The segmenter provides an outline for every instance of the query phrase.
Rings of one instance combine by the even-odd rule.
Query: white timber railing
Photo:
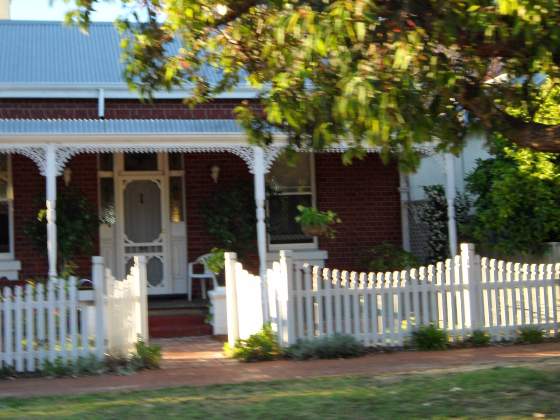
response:
[[[50,279],[46,283],[28,284],[24,287],[19,286],[2,288],[0,302],[0,368],[14,369],[18,372],[33,372],[42,369],[46,361],[66,363],[94,355],[101,361],[107,354],[118,356],[127,355],[133,348],[139,336],[147,341],[146,267],[144,257],[135,257],[134,265],[129,276],[121,281],[114,279],[108,270],[105,270],[102,257],[92,257],[92,290],[79,290],[77,278],[61,279]]]
[[[521,327],[535,327],[550,335],[558,333],[560,294],[560,264],[520,264],[476,256],[473,244],[461,244],[460,254],[451,259],[428,266],[386,273],[359,273],[313,266],[293,262],[290,251],[281,251],[280,258],[267,272],[264,304],[262,279],[247,272],[231,253],[226,256],[226,286],[228,321],[228,336],[231,345],[239,338],[246,338],[260,329],[264,322],[269,322],[276,333],[280,344],[286,346],[301,340],[336,334],[349,334],[369,346],[401,346],[418,326],[432,324],[447,331],[453,340],[465,339],[474,329],[488,332],[493,340],[512,339]]]

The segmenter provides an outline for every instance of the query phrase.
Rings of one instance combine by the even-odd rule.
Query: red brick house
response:
[[[150,294],[186,294],[187,263],[208,252],[215,244],[201,216],[201,205],[217,190],[239,181],[254,186],[258,228],[258,245],[261,268],[281,249],[293,249],[298,257],[342,268],[359,268],[364,250],[385,241],[407,246],[406,215],[403,211],[397,164],[384,165],[373,150],[362,160],[344,167],[340,155],[345,145],[319,153],[300,153],[296,167],[287,165],[282,158],[282,136],[272,147],[265,149],[250,146],[233,116],[233,109],[240,100],[253,98],[256,92],[244,85],[210,103],[189,109],[180,100],[189,94],[186,90],[159,93],[153,103],[141,103],[122,80],[118,34],[110,23],[93,23],[89,37],[55,22],[0,21],[0,277],[15,279],[56,274],[56,217],[54,204],[58,194],[70,185],[79,190],[103,215],[95,248],[117,276],[123,275],[128,261],[134,254],[147,255]],[[292,218],[298,203],[312,204],[322,210],[333,210],[342,220],[335,239],[306,237]],[[51,246],[49,255],[34,248],[23,227],[37,214],[37,198],[47,200],[49,219],[48,235]],[[80,276],[89,275],[89,255],[78,259]],[[265,185],[275,185],[275,200],[265,200]]]

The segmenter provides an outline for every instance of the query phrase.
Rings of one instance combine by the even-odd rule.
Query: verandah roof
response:
[[[236,120],[230,119],[145,119],[14,119],[0,119],[0,136],[27,135],[36,135],[40,134],[51,135],[90,135],[149,134],[244,134],[243,129]]]

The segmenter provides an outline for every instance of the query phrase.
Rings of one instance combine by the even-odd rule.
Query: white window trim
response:
[[[269,251],[277,251],[285,249],[296,250],[317,250],[319,245],[318,239],[315,235],[312,242],[304,243],[293,243],[271,244],[271,240],[269,232],[267,232],[267,243]],[[316,207],[317,198],[316,181],[315,158],[315,154],[311,153],[309,155],[310,163],[311,193],[311,202],[313,207]],[[267,213],[267,217],[270,217],[270,212],[268,202],[268,198],[266,207]],[[303,195],[303,193],[286,193],[283,195],[288,195],[292,194]]]
[[[14,236],[14,217],[13,202],[14,198],[13,189],[13,183],[12,166],[11,157],[8,153],[7,158],[7,178],[8,182],[7,191],[7,200],[8,204],[9,222],[9,235],[10,239],[9,248],[10,248],[9,252],[4,253],[0,253],[0,260],[14,260],[14,256],[15,254],[14,249],[15,245]]]

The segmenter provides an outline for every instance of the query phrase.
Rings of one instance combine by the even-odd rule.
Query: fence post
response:
[[[134,256],[134,265],[137,267],[139,292],[140,320],[140,335],[142,339],[147,344],[149,339],[148,322],[147,290],[147,279],[146,256]]]
[[[286,323],[287,328],[282,329],[287,332],[282,338],[282,344],[287,345],[291,345],[295,343],[295,320],[293,288],[293,279],[294,269],[292,255],[292,251],[281,250],[279,254],[280,258],[281,276],[279,285],[281,290],[280,295],[281,317],[280,316],[281,321]]]
[[[481,272],[480,259],[475,253],[475,246],[471,243],[463,243],[460,245],[461,255],[461,265],[463,280],[463,284],[468,284],[469,307],[464,309],[469,311],[470,326],[472,331],[482,328],[482,307],[481,302],[482,298],[481,285]]]
[[[105,289],[104,266],[104,258],[99,256],[94,256],[92,259],[92,279],[94,290],[95,316],[95,354],[100,361],[104,358],[105,350],[106,331],[105,318],[105,313],[106,309],[105,304]]]
[[[238,310],[236,273],[235,266],[237,262],[237,254],[233,252],[224,252],[225,264],[225,275],[226,297],[227,325],[228,342],[230,346],[234,346],[236,341],[239,337]]]

